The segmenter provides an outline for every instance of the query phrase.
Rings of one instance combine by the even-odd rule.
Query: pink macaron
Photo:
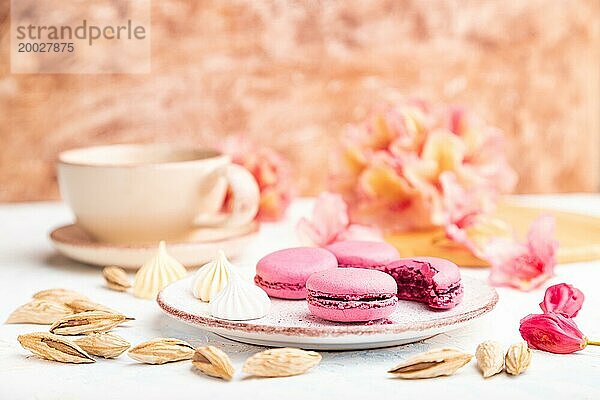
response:
[[[262,258],[257,264],[256,269],[255,283],[264,290],[269,296],[274,297],[288,299],[303,299],[307,297],[306,284],[307,279],[314,273],[326,270],[337,269],[338,264],[334,255],[325,249],[313,247],[298,247],[280,250],[269,254]]]
[[[377,268],[388,264],[400,258],[400,256],[396,248],[389,244],[384,242],[364,241],[342,241],[330,245],[325,248],[330,251],[336,256],[340,267],[369,268],[377,269]]]
[[[433,308],[440,309],[447,309],[452,308],[459,304],[463,297],[463,288],[460,271],[457,265],[445,259],[430,257],[416,257],[397,260],[379,269],[389,274],[396,280],[398,287],[398,297],[402,299],[422,302]]]
[[[312,314],[326,320],[341,322],[355,322],[376,320],[389,316],[395,309],[397,305],[397,286],[395,280],[389,275],[375,270],[355,268],[339,268],[318,272],[311,275],[306,284],[308,294],[307,298],[308,308]]]

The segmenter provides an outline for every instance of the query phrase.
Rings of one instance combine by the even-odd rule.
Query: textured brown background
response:
[[[436,101],[453,101],[471,106],[491,122],[505,130],[509,138],[510,159],[520,175],[519,191],[597,191],[600,179],[600,1],[535,0],[531,1],[472,0],[450,1],[214,1],[154,0],[152,12],[152,75],[11,75],[9,64],[9,0],[0,0],[0,202],[52,198],[57,197],[53,164],[59,150],[83,145],[119,142],[175,141],[213,145],[224,134],[243,131],[283,152],[293,161],[297,180],[303,193],[313,193],[325,186],[324,166],[345,124],[360,119],[372,103],[402,95],[417,95]]]

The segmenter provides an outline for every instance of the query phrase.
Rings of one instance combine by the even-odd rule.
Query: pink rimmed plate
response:
[[[385,321],[376,321],[372,323],[358,323],[348,324],[325,321],[310,315],[305,300],[290,300],[272,299],[272,307],[268,315],[260,319],[248,321],[229,321],[215,318],[210,315],[208,304],[194,298],[191,292],[192,277],[175,282],[163,290],[157,297],[158,305],[169,315],[189,324],[217,334],[226,338],[246,343],[276,347],[294,346],[309,349],[332,350],[353,350],[383,347],[410,343],[465,326],[493,309],[498,299],[497,291],[480,280],[464,277],[465,293],[463,301],[459,306],[447,311],[434,311],[419,303],[404,301],[400,301],[397,310]]]

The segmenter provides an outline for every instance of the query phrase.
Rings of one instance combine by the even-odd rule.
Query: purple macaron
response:
[[[389,244],[384,242],[362,241],[341,241],[330,245],[325,248],[330,251],[336,256],[340,267],[368,268],[377,269],[394,261],[401,258],[396,248]]]
[[[461,302],[463,295],[463,287],[459,268],[456,264],[444,259],[432,257],[416,257],[414,258],[401,259],[387,265],[379,270],[388,273],[396,280],[398,288],[398,297],[402,299],[422,302],[433,308],[440,309],[446,309],[453,308]]]
[[[397,287],[395,280],[389,275],[375,270],[356,268],[338,268],[315,273],[311,275],[306,284],[308,293],[307,300],[309,311],[314,315],[326,320],[342,322],[355,322],[376,320],[387,317],[395,310],[398,301],[396,293]]]
[[[333,254],[327,250],[321,248],[311,247],[299,247],[280,250],[269,254],[262,258],[257,264],[256,269],[255,283],[264,290],[269,296],[274,297],[288,299],[302,299],[306,298],[307,294],[305,285],[307,280],[312,273],[333,269],[337,269],[338,265],[337,260]]]

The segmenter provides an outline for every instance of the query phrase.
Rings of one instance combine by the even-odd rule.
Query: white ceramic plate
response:
[[[71,259],[88,264],[100,266],[115,265],[132,270],[136,270],[156,252],[157,245],[126,245],[105,243],[96,241],[75,225],[71,224],[60,227],[51,232],[50,238],[55,248],[61,253]],[[259,230],[259,224],[255,222],[242,227],[226,229],[199,229],[191,235],[189,240],[176,242],[167,242],[167,251],[186,267],[197,267],[211,260],[218,250],[223,250],[228,258],[236,258],[257,235]]]
[[[276,347],[292,346],[308,349],[335,350],[347,350],[366,349],[404,344],[413,342],[464,326],[493,309],[497,302],[498,296],[496,291],[481,281],[466,277],[463,280],[465,291],[463,302],[455,308],[445,311],[435,311],[420,303],[400,301],[397,309],[387,320],[368,323],[337,323],[322,320],[309,314],[305,300],[290,300],[272,299],[272,309],[266,317],[250,321],[227,321],[212,317],[209,312],[208,305],[194,298],[191,292],[192,277],[174,283],[167,287],[158,295],[157,302],[166,313],[185,322],[230,339],[246,343]]]

